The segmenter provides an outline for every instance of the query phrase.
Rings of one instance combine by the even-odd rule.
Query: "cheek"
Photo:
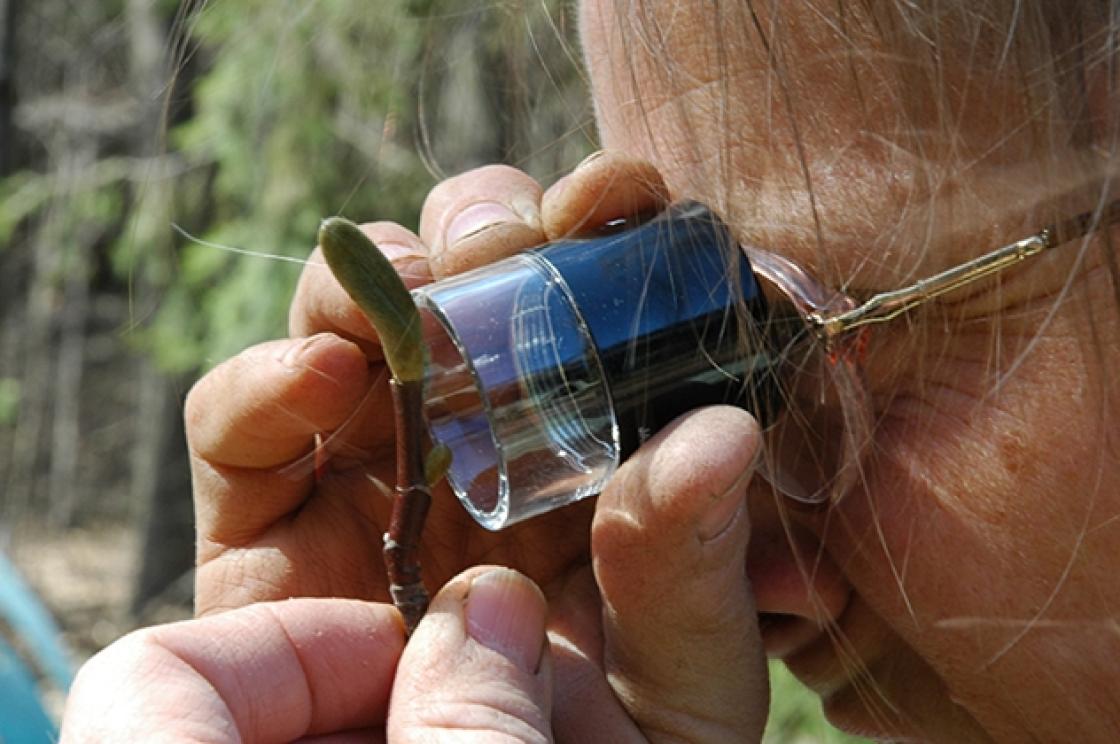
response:
[[[1079,685],[1090,679],[1112,690],[1111,670],[1099,650],[1118,643],[1115,632],[1105,638],[1113,612],[1115,556],[1120,554],[1120,478],[1102,443],[1112,428],[1104,412],[1107,386],[1088,372],[1096,365],[1075,341],[1039,337],[1028,351],[1006,356],[1015,373],[1002,379],[988,346],[973,359],[940,357],[922,367],[921,383],[903,381],[885,405],[868,465],[866,485],[833,509],[823,540],[864,600],[936,670],[962,704],[1002,728],[1017,709],[1044,710],[1047,699],[1059,699],[1061,673],[1039,671],[1070,668],[1070,655],[1077,658]]]

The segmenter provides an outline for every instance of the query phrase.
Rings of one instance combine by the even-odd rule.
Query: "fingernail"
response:
[[[467,632],[474,640],[506,657],[525,672],[535,674],[539,666],[544,642],[544,633],[547,610],[544,597],[536,586],[518,572],[508,569],[493,569],[473,579],[470,585],[465,607]]]
[[[392,262],[396,262],[403,259],[424,259],[424,254],[419,248],[402,243],[392,242],[378,242],[376,247]]]
[[[467,207],[457,214],[448,224],[445,235],[445,244],[450,246],[494,226],[525,221],[509,206],[498,202],[488,201],[477,203]]]
[[[746,484],[754,473],[757,462],[757,456],[755,462],[745,470],[723,494],[714,500],[699,522],[698,532],[701,542],[710,542],[716,539],[726,532],[735,522],[745,509],[746,499]]]
[[[530,197],[519,196],[513,198],[511,205],[512,209],[526,225],[535,229],[539,229],[541,224],[540,204],[538,200]]]
[[[320,334],[302,339],[294,340],[288,348],[277,350],[275,357],[285,366],[291,368],[302,368],[304,365],[299,360],[320,342],[323,338]]]
[[[379,249],[392,264],[402,278],[407,279],[423,279],[430,277],[430,272],[427,257],[420,248],[402,243],[390,242],[376,243]]]
[[[573,170],[580,170],[598,160],[605,154],[605,150],[600,149],[585,157]]]

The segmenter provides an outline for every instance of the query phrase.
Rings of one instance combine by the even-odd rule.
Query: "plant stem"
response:
[[[422,582],[419,556],[421,535],[431,500],[429,482],[424,459],[425,431],[423,405],[423,384],[425,361],[420,318],[412,297],[389,261],[356,225],[341,217],[325,219],[320,228],[319,243],[332,273],[367,317],[380,336],[386,361],[391,373],[391,387],[396,433],[396,486],[389,528],[385,534],[383,553],[393,601],[403,617],[407,632],[411,634],[428,608],[429,596]],[[447,468],[446,452],[434,460],[433,467],[441,475]]]
[[[423,414],[422,383],[418,381],[399,382],[395,377],[390,383],[394,407],[396,434],[396,459],[397,463],[396,490],[389,527],[385,535],[383,552],[394,603],[401,613],[410,636],[426,611],[429,601],[429,595],[422,581],[419,556],[420,540],[431,499],[430,488],[425,476],[423,454]]]

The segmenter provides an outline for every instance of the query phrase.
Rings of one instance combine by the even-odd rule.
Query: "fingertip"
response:
[[[737,408],[721,406],[702,409],[684,415],[649,441],[622,466],[600,497],[592,527],[593,566],[606,603],[618,613],[643,612],[651,597],[675,586],[681,602],[714,597],[738,597],[745,585],[744,562],[751,527],[745,506],[746,487],[755,466],[759,428],[752,416]],[[674,617],[678,612],[668,607],[663,614]]]
[[[541,187],[537,181],[523,172],[506,165],[491,165],[472,170],[441,182],[429,194],[423,207],[420,225],[420,237],[429,247],[433,274],[437,277],[450,276],[500,259],[538,245],[544,240],[540,214]]]
[[[359,224],[359,229],[367,236],[390,261],[407,287],[411,289],[430,282],[433,278],[428,259],[428,249],[414,232],[396,223],[383,221]]]
[[[472,578],[465,604],[465,623],[468,634],[473,640],[502,655],[528,674],[534,675],[538,672],[545,647],[544,637],[547,614],[547,605],[543,594],[536,584],[518,572],[507,568],[494,568]]]
[[[588,157],[568,175],[558,181],[544,193],[541,202],[542,228],[547,238],[551,240],[595,231],[616,220],[636,221],[660,211],[669,203],[670,196],[666,183],[658,170],[650,163],[616,151],[599,151]]]
[[[347,381],[357,379],[364,381],[368,361],[355,343],[330,333],[319,333],[308,337],[291,339],[278,345],[273,354],[273,358],[293,373],[312,373],[318,377],[333,381],[342,386]]]
[[[760,447],[760,428],[755,418],[745,410],[730,406],[715,406],[695,411],[677,420],[665,431],[663,439],[653,448],[649,475],[654,497],[658,503],[673,499],[674,494],[698,492],[721,494],[743,481],[744,474],[753,471]]]
[[[452,243],[448,243],[432,255],[431,263],[433,275],[442,278],[456,275],[477,267],[484,266],[543,243],[543,234],[538,225],[529,225],[514,217],[501,218],[494,215],[498,210],[488,210],[488,216],[484,218],[497,220],[468,227],[461,225],[456,228],[465,232]],[[480,215],[481,211],[467,217]]]
[[[484,566],[470,569],[449,582],[438,594],[405,649],[395,682],[389,724],[389,738],[423,738],[439,731],[445,738],[450,731],[467,730],[522,741],[546,741],[551,723],[551,671],[545,634],[546,604],[539,588],[522,574],[506,568]]]
[[[498,566],[477,566],[463,572],[449,582],[435,597],[427,614],[415,634],[428,633],[433,624],[451,622],[462,630],[454,634],[466,641],[472,641],[496,653],[529,675],[535,675],[540,668],[548,610],[544,594],[534,582],[516,570]]]
[[[645,521],[653,520],[678,533],[685,525],[696,525],[703,507],[738,485],[745,487],[745,480],[756,464],[761,441],[759,424],[748,412],[733,406],[714,406],[691,412],[677,419],[648,442],[620,469],[617,487],[613,479],[600,500],[606,506],[617,506]]]

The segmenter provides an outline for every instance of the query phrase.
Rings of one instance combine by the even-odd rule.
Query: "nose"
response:
[[[791,509],[781,504],[782,497],[764,482],[752,485],[748,496],[751,530],[746,569],[756,601],[763,641],[768,655],[779,658],[792,654],[815,639],[845,611],[851,594],[851,587],[840,568],[833,562],[814,533],[799,523]]]

